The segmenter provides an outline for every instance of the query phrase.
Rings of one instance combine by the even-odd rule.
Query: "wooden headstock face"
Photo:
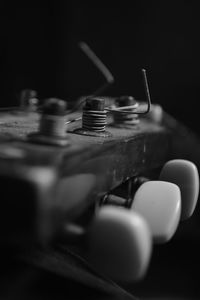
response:
[[[113,189],[130,178],[135,176],[159,169],[168,158],[169,154],[170,140],[170,134],[168,129],[153,121],[147,118],[141,119],[139,124],[123,128],[115,125],[109,116],[106,130],[110,135],[105,137],[77,133],[76,129],[81,127],[81,121],[69,124],[66,133],[66,146],[51,145],[42,140],[37,143],[29,138],[31,134],[37,132],[40,125],[40,115],[36,112],[30,113],[25,113],[14,111],[0,113],[1,125],[0,131],[1,137],[0,163],[1,165],[1,177],[21,179],[25,186],[27,181],[34,186],[38,184],[38,189],[41,190],[43,184],[47,184],[48,179],[40,178],[40,168],[47,169],[45,171],[53,174],[49,180],[49,187],[55,186],[55,191],[51,194],[52,200],[45,200],[41,207],[45,206],[48,202],[52,202],[53,207],[57,205],[58,211],[60,206],[60,214],[70,220],[84,212],[91,203],[107,192]],[[80,112],[70,114],[66,114],[66,119],[71,119],[80,116]],[[6,198],[6,192],[12,184],[8,183],[4,193]],[[34,199],[35,203],[40,206],[41,199]],[[77,190],[81,193],[78,195]]]
[[[57,243],[57,236],[63,235],[63,229],[67,227],[67,233],[64,245],[71,245],[71,224],[81,225],[84,230],[89,227],[104,197],[114,191],[120,191],[137,177],[144,176],[157,180],[162,167],[168,160],[179,157],[183,159],[192,159],[199,166],[199,156],[187,151],[188,143],[199,147],[198,139],[193,135],[189,134],[187,129],[167,114],[159,107],[153,105],[150,113],[145,116],[134,118],[129,117],[118,118],[105,114],[102,120],[102,109],[88,113],[83,118],[82,111],[61,113],[53,114],[52,112],[43,114],[38,111],[24,111],[16,110],[0,112],[0,177],[2,184],[2,206],[1,213],[2,233],[7,237],[2,239],[1,244],[11,245],[20,249],[40,245],[44,250],[42,256],[41,265],[46,256],[45,249],[52,244]],[[145,273],[151,251],[150,243],[146,254],[145,263],[139,273]],[[65,130],[59,131],[59,127],[69,123]],[[63,245],[62,236],[58,241],[58,245]],[[141,230],[148,236],[144,224]],[[80,247],[83,239],[78,237]],[[126,233],[126,224],[121,224]],[[145,244],[143,240],[138,240],[141,245]],[[56,101],[51,99],[51,104],[55,105]],[[92,120],[98,114],[98,121]],[[122,193],[126,199],[126,189]],[[68,120],[79,120],[76,122],[68,122]],[[73,228],[72,235],[77,236]],[[139,236],[136,231],[134,236]],[[92,122],[96,122],[94,127]],[[149,241],[149,237],[145,239]]]

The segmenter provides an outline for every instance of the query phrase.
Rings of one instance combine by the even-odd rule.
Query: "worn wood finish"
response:
[[[199,167],[199,141],[197,137],[181,124],[165,113],[161,122],[157,123],[148,118],[142,118],[138,126],[127,128],[121,128],[113,124],[109,117],[108,122],[107,130],[110,134],[110,137],[98,137],[76,134],[74,130],[81,127],[81,121],[68,125],[67,132],[68,145],[64,147],[59,147],[42,144],[35,144],[28,139],[29,134],[38,131],[40,117],[38,113],[25,113],[16,110],[10,111],[0,112],[0,173],[1,177],[12,178],[21,178],[25,185],[33,183],[34,189],[41,191],[43,182],[35,182],[35,179],[28,174],[31,174],[30,170],[40,167],[46,168],[50,172],[54,173],[55,179],[51,203],[56,202],[57,189],[60,181],[63,181],[68,178],[74,178],[73,184],[77,189],[82,179],[86,180],[89,173],[94,176],[95,182],[91,187],[91,191],[85,196],[74,202],[73,188],[67,192],[66,199],[57,205],[57,209],[61,215],[70,220],[81,214],[95,199],[118,186],[131,177],[135,176],[148,174],[150,171],[159,170],[168,159],[177,158],[184,158],[193,160]],[[80,116],[80,112],[65,116],[68,119],[72,119]],[[35,200],[40,208],[40,201]],[[80,174],[84,175],[84,177],[76,176]],[[73,200],[69,200],[70,196]]]
[[[68,133],[69,145],[65,147],[56,147],[31,143],[27,138],[28,134],[37,131],[39,118],[38,113],[31,113],[27,114],[14,111],[1,113],[0,118],[0,176],[2,188],[1,194],[2,200],[0,224],[1,237],[5,236],[6,224],[11,224],[10,228],[11,240],[2,238],[0,244],[4,246],[5,242],[13,242],[14,236],[14,243],[18,242],[17,246],[31,244],[32,240],[27,239],[28,236],[40,237],[40,242],[49,241],[49,233],[54,231],[54,226],[59,227],[63,222],[75,220],[79,216],[87,211],[88,207],[102,195],[118,186],[129,178],[140,174],[144,175],[159,170],[167,160],[177,157],[191,159],[200,167],[199,154],[200,144],[198,138],[186,128],[170,116],[165,113],[161,123],[156,123],[148,118],[143,118],[137,127],[129,128],[122,128],[116,127],[109,122],[107,129],[112,135],[107,138],[86,136],[76,134],[72,131],[81,126],[81,122],[73,123],[68,127]],[[30,253],[28,248],[27,256],[20,252],[20,257],[30,265],[65,278],[71,282],[75,281],[76,285],[80,282],[84,285],[97,288],[102,292],[109,289],[114,291],[115,287],[118,295],[121,290],[122,296],[126,295],[130,300],[135,298],[100,276],[92,271],[91,266],[80,257],[78,251],[65,245],[57,245],[57,248],[47,247],[42,248],[34,247]],[[67,185],[65,201],[59,202],[57,198],[59,187],[62,182]],[[90,185],[88,193],[83,195],[81,188],[81,182],[87,182],[94,177],[94,184]],[[18,226],[18,219],[22,220],[20,224],[26,224],[26,230],[19,235],[23,226]],[[46,180],[41,180],[41,170],[47,173]],[[78,195],[74,191],[81,190],[81,197],[76,201]],[[79,116],[79,114],[68,115],[69,119]],[[26,209],[31,205],[31,212]],[[71,182],[75,188],[70,188]],[[14,224],[15,232],[12,230]],[[4,208],[4,203],[8,204]],[[11,266],[11,275],[13,270]]]
[[[1,113],[0,120],[0,141],[1,145],[0,152],[1,175],[9,173],[14,177],[15,172],[18,177],[20,168],[24,167],[24,179],[29,168],[36,166],[41,166],[51,168],[56,172],[58,179],[78,174],[88,173],[96,175],[96,184],[92,193],[93,199],[88,199],[78,203],[74,207],[70,207],[70,216],[72,213],[71,208],[75,212],[80,213],[99,193],[103,194],[119,185],[130,177],[147,172],[147,170],[154,169],[161,167],[168,157],[170,144],[170,134],[166,128],[147,119],[142,119],[138,126],[131,128],[118,128],[111,124],[106,128],[112,135],[105,138],[81,135],[73,133],[73,130],[81,126],[80,122],[72,124],[68,128],[68,135],[69,144],[65,147],[58,147],[31,143],[26,137],[31,133],[37,131],[39,119],[38,113],[27,114],[12,112]],[[74,114],[68,116],[69,119],[77,116]]]

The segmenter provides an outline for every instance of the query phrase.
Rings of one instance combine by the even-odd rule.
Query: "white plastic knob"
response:
[[[195,209],[197,203],[199,192],[199,176],[197,168],[194,163],[189,161],[180,159],[175,159],[177,160],[172,160],[166,163],[163,168],[160,175],[160,180],[166,181],[174,183],[179,186],[181,192],[182,206],[181,219],[184,220],[189,218],[193,213]]]
[[[181,210],[181,196],[179,187],[175,184],[162,181],[148,181],[140,186],[135,195],[132,206],[132,210],[138,213],[144,217],[148,224],[151,230],[154,242],[158,243],[162,243],[166,242],[170,240],[174,234],[178,226],[180,218]]]
[[[149,263],[152,250],[152,240],[149,228],[145,220],[137,213],[131,213],[128,209],[107,205],[99,210],[91,225],[88,233],[89,241],[89,249],[88,258],[96,268],[99,271],[113,279],[122,282],[134,281],[140,279],[145,275]]]

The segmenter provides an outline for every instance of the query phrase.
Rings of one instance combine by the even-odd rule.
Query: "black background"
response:
[[[110,70],[116,79],[114,85],[108,89],[107,94],[112,96],[130,94],[141,100],[145,97],[141,73],[141,68],[146,68],[151,93],[152,101],[161,104],[164,109],[200,135],[199,114],[200,79],[199,75],[200,55],[199,46],[200,12],[197,1],[121,1],[117,2],[92,1],[88,2],[79,0],[69,1],[36,1],[0,1],[0,107],[18,105],[17,95],[21,89],[28,88],[36,89],[41,99],[53,96],[68,100],[73,100],[82,95],[91,93],[104,82],[104,78],[78,48],[78,42],[85,41],[101,59]],[[200,295],[197,273],[200,265],[198,241],[191,241],[187,239],[175,240],[170,244],[156,247],[148,275],[143,282],[130,288],[138,295],[151,296],[171,295],[191,297]]]
[[[24,88],[32,88],[37,90],[40,98],[55,96],[68,100],[76,99],[76,97],[92,92],[103,83],[104,79],[84,55],[77,46],[79,41],[84,39],[107,66],[115,77],[115,83],[106,93],[110,95],[117,95],[130,94],[139,99],[144,99],[144,92],[140,68],[146,68],[153,101],[159,103],[174,116],[199,133],[198,119],[199,87],[199,66],[200,62],[199,41],[199,33],[200,23],[198,1],[118,1],[70,1],[0,1],[0,40],[1,106],[18,105],[17,93]]]

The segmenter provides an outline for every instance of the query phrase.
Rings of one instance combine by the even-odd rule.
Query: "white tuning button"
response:
[[[88,253],[88,257],[90,261],[96,269],[112,279],[121,282],[135,281],[140,279],[145,275],[150,260],[152,249],[152,240],[149,228],[145,220],[137,213],[131,213],[128,209],[107,205],[103,206],[105,207],[100,208],[91,225],[88,232],[88,241],[89,245]]]
[[[181,196],[179,187],[175,184],[162,181],[148,181],[140,186],[135,195],[133,201],[131,209],[136,212],[143,216],[147,222],[151,230],[154,242],[158,243],[162,243],[166,242],[170,240],[174,234],[178,226],[180,218],[181,210]]]
[[[180,159],[175,159],[177,160],[172,160],[166,163],[161,171],[160,180],[166,181],[174,183],[180,187],[181,193],[182,205],[181,220],[184,220],[190,217],[193,213],[195,209],[197,203],[199,192],[199,176],[197,168],[194,163],[189,161]]]

